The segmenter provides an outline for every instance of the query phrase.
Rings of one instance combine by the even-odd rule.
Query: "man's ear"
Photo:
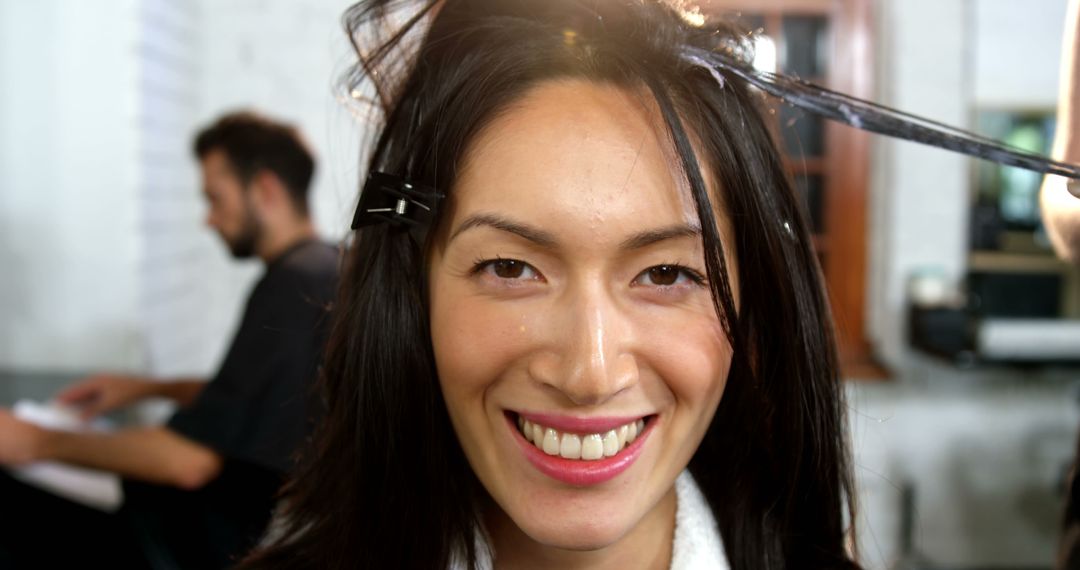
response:
[[[276,208],[280,207],[282,203],[288,199],[287,191],[281,181],[272,171],[264,169],[256,173],[252,181],[252,186],[253,196],[257,204],[263,208]]]

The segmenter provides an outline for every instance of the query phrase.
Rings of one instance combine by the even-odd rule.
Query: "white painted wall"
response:
[[[982,108],[1052,108],[1056,106],[1058,91],[1058,65],[1067,0],[1029,0],[1019,3],[1014,0],[969,0],[972,24],[973,105]]]
[[[968,187],[968,160],[956,154],[906,142],[876,137],[870,205],[869,284],[869,332],[879,354],[889,366],[900,367],[907,352],[905,321],[905,285],[912,272],[929,267],[955,280],[961,278],[966,266]],[[878,100],[884,104],[954,125],[966,126],[970,112],[969,70],[965,58],[969,31],[964,0],[893,0],[877,4]]]
[[[143,352],[137,305],[139,283],[135,277],[140,245],[133,237],[138,221],[136,152],[139,144],[135,125],[137,68],[132,56],[138,30],[134,0],[87,3],[69,0],[41,0],[32,2],[0,2],[0,58],[3,75],[3,99],[0,108],[0,294],[0,366],[43,369],[127,368],[139,365]]]

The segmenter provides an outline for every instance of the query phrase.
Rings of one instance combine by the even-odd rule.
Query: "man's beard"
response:
[[[261,233],[261,225],[250,208],[245,211],[245,216],[244,223],[239,234],[232,239],[224,239],[234,259],[246,259],[251,257],[255,254],[256,244]]]

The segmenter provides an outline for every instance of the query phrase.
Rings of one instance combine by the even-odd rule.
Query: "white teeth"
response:
[[[603,456],[610,457],[615,455],[621,447],[619,443],[617,434],[614,430],[610,430],[602,437],[602,446]]]
[[[553,429],[549,428],[544,431],[544,435],[542,443],[542,450],[549,455],[558,455],[560,450],[560,446],[558,433]]]
[[[617,455],[623,448],[631,443],[643,432],[645,423],[642,418],[603,433],[585,434],[563,433],[526,420],[519,416],[517,420],[518,427],[525,439],[547,454],[575,460],[596,460]]]
[[[588,434],[584,439],[581,445],[580,455],[581,459],[588,460],[596,460],[603,457],[603,444],[600,434]]]
[[[580,459],[582,455],[582,446],[581,439],[579,436],[572,434],[563,434],[561,440],[559,451],[561,457],[569,459]]]

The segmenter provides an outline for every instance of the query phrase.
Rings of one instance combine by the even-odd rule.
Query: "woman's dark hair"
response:
[[[194,145],[195,155],[201,160],[214,149],[223,151],[232,169],[243,184],[248,184],[260,170],[269,170],[277,176],[288,190],[291,202],[300,214],[308,214],[308,191],[315,167],[315,158],[294,127],[251,112],[237,111],[225,115],[198,133]]]
[[[352,7],[344,17],[362,62],[348,81],[352,93],[373,93],[381,119],[368,170],[401,174],[451,195],[467,147],[480,130],[532,87],[548,79],[574,78],[614,85],[653,97],[661,112],[697,208],[714,302],[734,352],[726,388],[714,419],[689,467],[713,510],[732,569],[855,568],[846,544],[854,506],[843,399],[831,319],[806,221],[760,111],[762,95],[729,73],[720,78],[680,56],[683,46],[740,53],[742,37],[719,24],[694,25],[667,2],[640,0],[448,0],[424,4],[387,0],[369,0]],[[287,505],[279,535],[244,562],[249,568],[445,568],[454,560],[473,564],[484,541],[477,539],[484,490],[473,475],[451,427],[437,378],[427,317],[424,250],[406,231],[385,224],[365,227],[357,233],[342,285],[324,371],[328,414],[306,461],[284,494]],[[736,307],[714,212],[721,208],[733,222],[734,241],[725,245],[736,259],[740,303]],[[716,181],[720,203],[714,204],[706,188],[707,176]]]

